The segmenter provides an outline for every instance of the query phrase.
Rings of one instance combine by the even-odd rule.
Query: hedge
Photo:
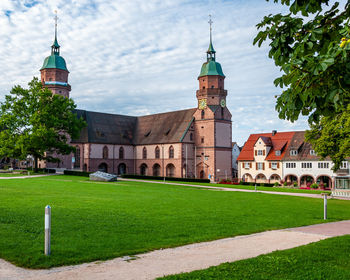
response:
[[[210,183],[210,180],[208,179],[201,179],[187,178],[169,177],[165,177],[165,180],[170,181],[174,181],[191,182],[206,183]],[[164,180],[164,177],[154,176],[148,176],[129,174],[124,174],[120,176],[123,178],[137,179],[156,180]]]
[[[240,182],[241,185],[245,185],[256,186],[254,185],[258,186],[273,187],[274,187],[274,184],[270,183],[263,183],[247,182]]]
[[[64,170],[64,175],[68,175],[79,176],[89,177],[89,176],[92,172],[81,171],[71,170]]]

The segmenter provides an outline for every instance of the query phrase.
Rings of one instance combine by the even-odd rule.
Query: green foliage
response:
[[[164,180],[164,177],[156,176],[150,176],[131,174],[124,174],[120,176],[123,178],[137,179],[152,180]],[[210,183],[210,180],[208,179],[203,179],[187,178],[169,177],[165,177],[165,180],[168,181],[173,181],[192,182],[197,182],[206,183]]]
[[[277,183],[276,181],[274,184],[274,187],[278,187],[279,185],[278,181]]]
[[[223,264],[203,270],[160,278],[157,279],[175,280],[194,279],[198,280],[217,279],[235,279],[239,280],[244,279],[293,279],[297,280],[324,279],[338,279],[336,280],[350,279],[350,260],[349,256],[350,244],[350,235],[332,238],[307,245],[283,251],[279,251],[249,259]]]
[[[102,260],[164,248],[275,229],[319,223],[323,222],[323,199],[273,195],[260,193],[232,192],[216,191],[193,187],[152,183],[119,181],[106,183],[90,181],[84,177],[57,175],[39,178],[0,180],[0,257],[17,265],[35,268],[40,268],[80,263],[97,260]],[[43,254],[44,234],[44,207],[49,204],[52,208],[52,255],[48,258]],[[329,200],[329,221],[350,219],[349,201]]]
[[[81,171],[73,170],[64,170],[64,175],[69,175],[78,176],[89,177],[89,176],[92,172]]]
[[[56,153],[66,155],[74,151],[74,148],[68,144],[70,138],[77,138],[85,123],[82,119],[78,119],[74,111],[76,107],[73,100],[54,94],[46,88],[43,88],[42,84],[36,77],[28,84],[29,88],[25,89],[20,86],[16,86],[11,90],[10,94],[5,96],[5,101],[1,103],[0,114],[0,157],[7,157],[19,159],[25,159],[27,155],[31,155],[35,158],[36,164],[38,159],[53,162],[58,162],[59,160],[55,155]]]
[[[315,189],[319,188],[318,187],[318,184],[316,183],[314,183],[310,185],[310,188]]]
[[[344,119],[349,115],[350,93],[350,27],[349,23],[350,17],[350,1],[346,3],[344,9],[341,9],[337,1],[330,7],[327,0],[315,1],[298,0],[294,1],[286,0],[273,0],[289,6],[290,13],[285,15],[280,14],[265,16],[261,23],[257,24],[257,28],[261,30],[253,41],[259,46],[268,39],[270,48],[269,57],[273,59],[282,72],[282,76],[277,78],[274,82],[275,86],[283,88],[282,94],[278,97],[276,107],[280,118],[295,121],[302,115],[308,116],[312,131],[308,136],[308,140],[314,144],[316,152],[322,156],[330,156],[337,166],[345,157],[350,156],[349,139],[350,130],[349,125],[343,128],[344,132],[338,129],[344,124],[340,119]],[[324,127],[330,127],[336,125],[338,130],[333,135],[329,133],[329,129],[323,132]],[[332,142],[336,151],[326,148],[320,141]]]

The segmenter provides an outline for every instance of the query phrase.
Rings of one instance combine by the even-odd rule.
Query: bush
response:
[[[89,177],[89,176],[92,172],[81,171],[71,170],[64,170],[64,174],[67,175],[80,176]]]
[[[210,183],[210,180],[208,179],[201,179],[187,178],[169,177],[165,177],[166,181],[167,180],[170,181],[174,181],[191,182],[206,183]],[[148,176],[129,174],[124,174],[120,176],[123,178],[137,179],[154,180],[163,180],[164,178],[164,177],[154,176]]]
[[[297,182],[295,182],[293,183],[294,187],[298,187],[298,186]]]
[[[309,188],[311,187],[311,182],[309,182],[305,185]]]
[[[314,183],[309,186],[313,189],[317,189],[318,187],[317,183]]]
[[[287,182],[283,182],[283,186],[287,186]]]
[[[274,187],[278,187],[279,185],[278,181],[277,183],[276,181],[274,184]]]

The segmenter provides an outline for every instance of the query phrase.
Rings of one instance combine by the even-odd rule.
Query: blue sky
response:
[[[197,78],[202,64],[205,60],[209,37],[208,13],[212,15],[213,25],[213,41],[217,54],[217,61],[221,63],[226,78],[224,87],[228,90],[227,105],[232,114],[233,140],[242,145],[251,133],[268,132],[274,129],[279,131],[302,130],[308,128],[305,118],[293,123],[279,119],[274,109],[276,96],[282,90],[274,87],[273,80],[279,76],[279,70],[267,56],[268,48],[266,44],[260,48],[252,45],[253,39],[257,32],[255,26],[266,14],[282,12],[286,9],[277,4],[261,0],[251,1],[189,1],[173,0],[149,1],[65,0],[49,1],[33,0],[0,0],[0,56],[1,60],[0,99],[16,84],[24,86],[35,76],[39,76],[39,71],[45,57],[49,55],[54,35],[54,10],[58,10],[59,23],[58,28],[58,40],[61,46],[61,54],[65,59],[70,72],[69,81],[72,87],[71,96],[81,109],[131,115],[142,115],[196,107],[197,103],[195,93],[198,86]]]

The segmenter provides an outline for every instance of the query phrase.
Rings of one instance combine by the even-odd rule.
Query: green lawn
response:
[[[190,187],[127,181],[112,183],[89,182],[87,178],[61,175],[21,180],[0,180],[0,257],[23,267],[41,268],[108,259],[125,255],[129,255],[161,248],[177,246],[185,244],[275,229],[299,226],[323,222],[323,200],[308,198],[273,195],[259,193],[227,192]],[[329,221],[350,219],[350,201],[328,200]],[[43,255],[44,234],[44,208],[49,203],[52,208],[52,254],[49,258]]]
[[[205,280],[210,279],[216,279],[220,280],[225,279],[264,279],[268,280],[273,279],[279,279],[312,280],[335,279],[339,280],[350,279],[350,235],[327,239],[319,242],[283,251],[279,251],[249,259],[223,264],[203,270],[160,278],[158,279],[170,280],[201,279]]]

